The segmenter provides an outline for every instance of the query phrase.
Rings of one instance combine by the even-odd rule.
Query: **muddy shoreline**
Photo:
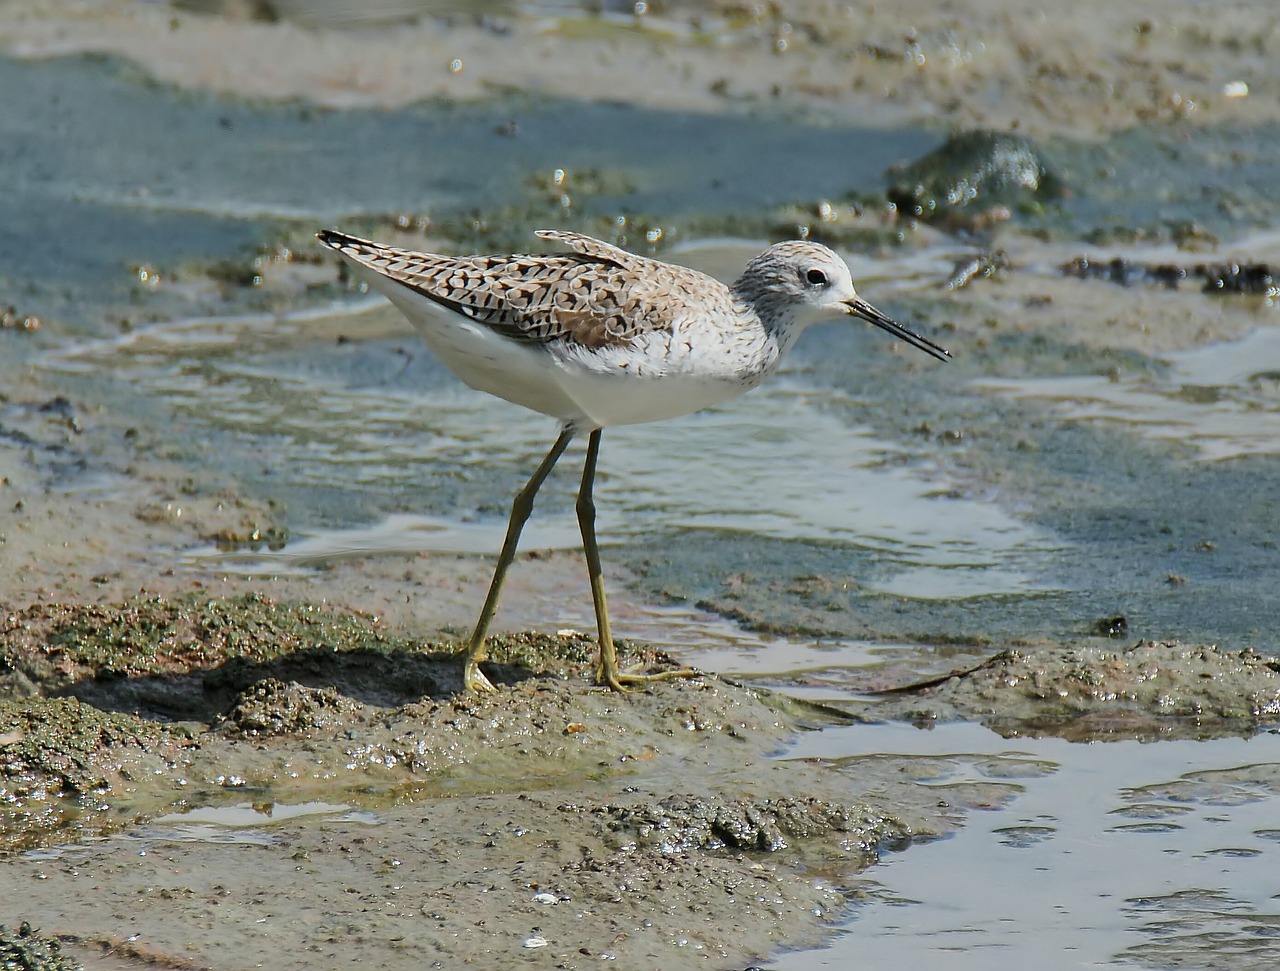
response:
[[[500,637],[488,670],[500,690],[483,698],[460,697],[456,656],[428,652],[363,620],[245,598],[220,604],[152,598],[115,609],[27,610],[3,635],[9,676],[3,718],[6,879],[34,881],[23,908],[26,918],[90,964],[93,950],[172,967],[246,966],[269,952],[272,967],[310,967],[358,948],[391,967],[417,967],[432,953],[446,960],[507,961],[523,950],[541,950],[569,968],[610,956],[634,966],[679,967],[763,959],[781,944],[810,941],[844,910],[842,878],[916,837],[938,835],[952,824],[929,799],[862,802],[840,772],[770,759],[796,731],[838,718],[837,714],[706,677],[622,696],[584,683],[593,646],[585,637]],[[238,808],[248,827],[203,840],[200,821]],[[127,904],[135,946],[111,932],[102,917]],[[98,654],[125,647],[114,665]]]
[[[855,767],[776,758],[799,733],[862,720],[976,718],[1011,736],[1054,734],[1077,741],[1245,736],[1280,721],[1280,671],[1270,659],[1167,644],[1007,655],[916,684],[883,685],[904,675],[902,666],[868,678],[868,700],[848,714],[705,675],[622,695],[587,684],[594,644],[581,634],[497,637],[487,673],[500,687],[489,697],[460,696],[458,657],[370,619],[254,596],[231,599],[142,597],[113,606],[38,605],[9,613],[0,641],[6,670],[0,725],[5,879],[27,884],[21,917],[63,943],[61,954],[94,967],[100,958],[181,968],[245,966],[269,954],[272,967],[310,967],[360,948],[390,967],[418,967],[430,953],[445,961],[510,961],[523,950],[543,951],[568,968],[611,957],[644,967],[739,966],[818,939],[848,908],[851,877],[885,853],[952,832],[968,812],[1001,804],[1015,793],[1010,769],[991,769],[988,783],[943,784],[919,758],[885,757]],[[652,668],[671,659],[626,648],[622,660]],[[128,910],[128,936],[115,929],[119,909]]]

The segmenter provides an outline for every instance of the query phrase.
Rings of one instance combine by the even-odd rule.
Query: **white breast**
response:
[[[691,413],[727,400],[756,386],[772,371],[780,355],[776,341],[760,328],[711,333],[706,325],[696,321],[677,325],[672,332],[651,333],[633,344],[591,349],[567,343],[518,343],[391,281],[374,280],[375,285],[401,310],[444,365],[468,386],[564,421],[591,428],[656,421]]]

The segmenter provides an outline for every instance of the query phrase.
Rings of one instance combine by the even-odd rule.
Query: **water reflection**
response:
[[[1167,372],[1160,376],[1076,376],[1011,380],[981,379],[977,386],[1014,397],[1048,401],[1066,420],[1110,423],[1125,426],[1151,438],[1184,442],[1194,447],[1200,460],[1211,461],[1249,455],[1280,454],[1280,328],[1263,328],[1238,341],[1213,344],[1171,355]]]
[[[1237,955],[1230,967],[1273,968],[1280,952],[1267,928],[1277,922],[1272,876],[1278,861],[1273,825],[1280,795],[1280,736],[1269,732],[1251,739],[1079,745],[1056,739],[1004,740],[974,725],[945,725],[926,732],[900,725],[833,729],[801,736],[789,757],[841,758],[855,771],[858,757],[980,755],[1013,765],[1030,758],[1052,766],[1047,774],[1019,778],[1019,793],[1004,813],[971,813],[956,836],[889,857],[874,873],[876,887],[855,910],[846,932],[825,949],[788,953],[768,964],[775,971],[811,971],[816,968],[925,966],[958,971],[1020,966],[1093,967],[1121,963],[1147,967],[1218,967],[1227,953]],[[1146,828],[1126,824],[1124,816],[1157,796],[1178,803],[1177,826]],[[1222,804],[1222,783],[1239,793],[1243,779],[1251,796]],[[1063,955],[1057,963],[1045,964],[1051,954]]]

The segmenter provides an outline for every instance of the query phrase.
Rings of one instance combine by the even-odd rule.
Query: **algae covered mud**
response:
[[[856,5],[502,5],[351,18],[324,4],[53,3],[0,8],[0,122],[0,543],[1,957],[37,966],[316,967],[370,956],[389,967],[454,963],[807,968],[865,960],[960,967],[1081,961],[1268,968],[1275,824],[1280,484],[1276,270],[1280,257],[1280,24],[1246,5],[1157,3],[1050,11],[1011,3]],[[768,240],[805,234],[840,249],[865,296],[956,352],[945,370],[845,326],[808,333],[781,379],[724,409],[607,435],[598,497],[617,628],[645,664],[690,663],[721,675],[620,697],[587,688],[591,611],[572,521],[573,475],[548,481],[497,621],[505,630],[492,699],[459,698],[454,647],[474,619],[512,493],[545,448],[547,423],[458,387],[385,306],[364,298],[310,240],[332,224],[415,247],[457,252],[529,250],[537,227],[575,229],[731,278]],[[784,951],[825,941],[853,915],[834,952]]]

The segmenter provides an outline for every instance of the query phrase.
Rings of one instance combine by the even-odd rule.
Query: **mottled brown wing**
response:
[[[671,329],[671,315],[662,311],[660,304],[642,298],[650,290],[632,269],[574,255],[543,257],[481,257],[458,261],[467,264],[462,286],[416,288],[426,296],[483,323],[512,340],[539,343],[569,341],[590,348],[629,343],[641,333]]]
[[[691,272],[638,257],[599,241],[563,234],[576,253],[550,256],[489,256],[457,258],[411,252],[327,231],[319,238],[347,256],[435,302],[516,341],[531,343],[569,341],[591,349],[629,343],[643,333],[672,329],[673,315],[669,301],[662,299],[662,280],[668,276],[682,276]]]

